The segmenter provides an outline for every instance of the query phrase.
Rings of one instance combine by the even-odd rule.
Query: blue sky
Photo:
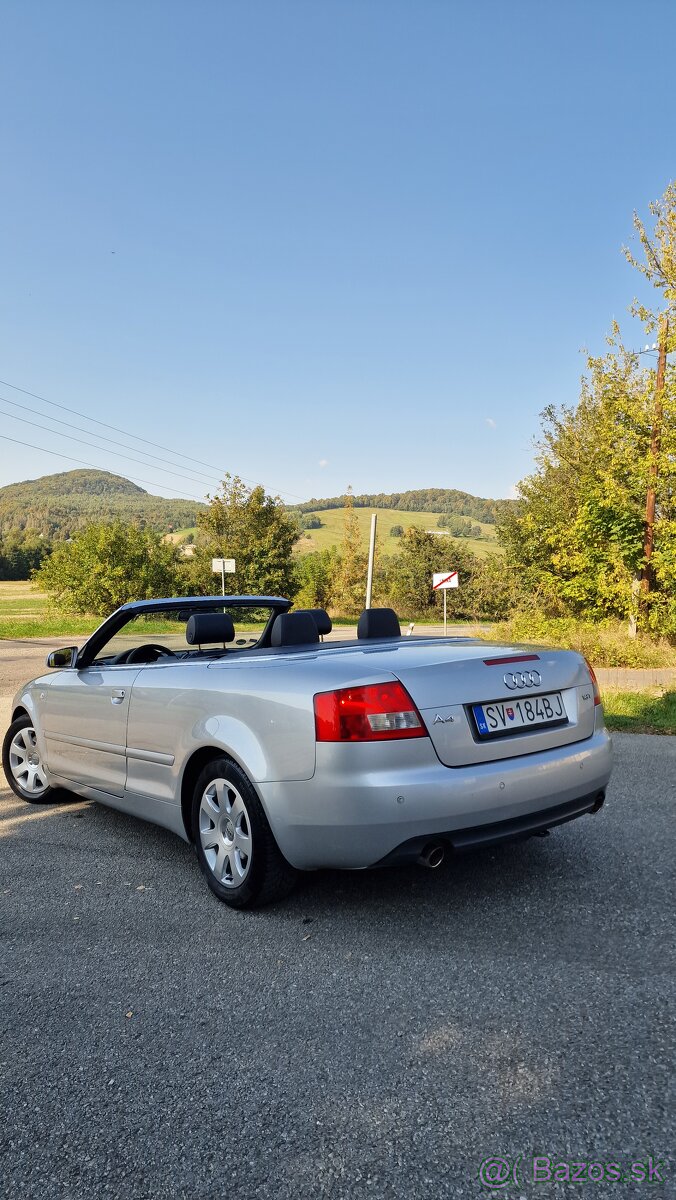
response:
[[[532,466],[531,445],[544,404],[576,401],[583,347],[601,352],[612,317],[621,318],[641,282],[619,253],[632,234],[632,212],[660,195],[676,171],[672,148],[669,49],[676,32],[676,10],[670,0],[458,3],[453,0],[316,0],[36,2],[1,0],[0,379],[208,463],[201,477],[185,480],[191,464],[175,457],[176,472],[76,443],[76,435],[96,443],[95,430],[48,432],[25,424],[46,419],[0,403],[0,432],[32,446],[0,441],[0,484],[77,466],[37,450],[36,444],[148,482],[157,493],[204,495],[227,470],[294,497],[443,486],[503,497]],[[2,386],[0,396],[85,427],[86,422]],[[129,442],[134,456],[144,459],[151,447]],[[642,342],[626,318],[628,344]]]

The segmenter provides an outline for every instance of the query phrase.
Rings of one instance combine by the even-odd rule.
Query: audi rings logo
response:
[[[503,677],[504,684],[511,690],[539,687],[541,683],[541,674],[536,670],[525,670],[527,671],[506,672]]]

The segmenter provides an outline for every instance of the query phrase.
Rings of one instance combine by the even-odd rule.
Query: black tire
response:
[[[68,796],[62,789],[56,789],[47,783],[41,784],[42,765],[40,753],[36,743],[33,720],[25,713],[12,722],[4,737],[2,751],[2,763],[7,782],[16,795],[28,803],[43,804],[61,801]],[[26,771],[26,785],[32,777],[32,786],[22,786],[19,756],[17,754],[19,743],[23,743],[23,748],[34,756],[37,762],[31,765],[36,769]]]
[[[216,758],[206,765],[196,782],[192,804],[192,831],[199,864],[210,888],[219,899],[232,908],[241,909],[262,906],[281,899],[291,891],[297,878],[297,872],[285,859],[278,848],[257,793],[244,772],[230,758]]]

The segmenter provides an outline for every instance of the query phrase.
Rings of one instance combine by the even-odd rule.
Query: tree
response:
[[[239,594],[280,595],[293,598],[297,586],[292,555],[293,547],[301,534],[295,517],[288,513],[280,498],[266,494],[262,486],[250,488],[238,477],[226,474],[219,494],[210,498],[207,510],[198,514],[195,553],[191,560],[191,576],[198,590],[204,594],[214,593],[214,581],[211,562],[213,557],[235,558],[236,572],[232,579]]]
[[[453,537],[457,537],[478,538],[482,536],[482,531],[481,526],[474,523],[468,518],[460,516],[446,514],[442,513],[437,521],[437,526],[442,529],[448,529],[450,533]]]
[[[136,525],[115,522],[111,524],[93,524],[77,535],[73,541],[58,543],[49,557],[34,576],[36,583],[50,595],[57,608],[67,613],[84,613],[105,616],[127,601],[185,594],[187,582],[179,549],[151,530],[142,530]]]
[[[433,603],[432,572],[442,569],[445,547],[440,546],[440,540],[426,531],[415,526],[410,526],[401,540],[401,550],[396,560],[393,560],[390,578],[390,596],[394,607],[401,618],[417,616],[429,609]]]
[[[654,555],[656,534],[657,488],[662,466],[661,455],[665,416],[665,394],[668,351],[676,346],[676,331],[674,317],[676,313],[676,183],[671,182],[663,198],[650,204],[651,213],[654,218],[654,229],[651,235],[635,211],[634,225],[638,233],[645,260],[640,262],[628,248],[623,248],[627,259],[661,294],[659,312],[652,311],[635,300],[631,310],[643,320],[648,333],[659,327],[659,348],[651,426],[649,461],[649,474],[644,517],[643,556],[641,568],[641,601],[642,617],[648,612],[651,591],[656,583]]]
[[[403,526],[399,524],[396,524],[390,527],[390,536],[392,537],[399,538],[403,536],[404,532]]]
[[[662,198],[649,204],[649,208],[654,220],[654,231],[650,233],[638,214],[634,212],[634,226],[637,231],[643,253],[643,260],[638,259],[629,247],[622,247],[628,262],[640,272],[662,295],[658,313],[648,308],[635,299],[630,310],[645,323],[649,333],[658,327],[661,315],[667,314],[673,318],[676,313],[676,181],[671,181]],[[676,335],[672,320],[672,336]]]
[[[650,577],[641,614],[644,628],[676,635],[676,371],[665,365],[663,385],[657,388],[657,374],[621,345],[618,325],[614,325],[608,354],[589,358],[578,404],[557,409],[550,405],[542,414],[542,430],[537,444],[536,471],[519,484],[517,509],[504,510],[497,529],[512,565],[520,568],[534,599],[553,615],[582,614],[598,618],[635,616],[637,579]],[[668,350],[674,346],[674,311],[676,304],[676,184],[670,184],[662,200],[650,206],[656,223],[651,236],[637,215],[634,220],[646,261],[641,263],[625,248],[626,257],[661,292],[660,311],[654,313],[635,300],[630,311],[643,320],[648,333],[671,320]]]
[[[309,514],[300,513],[300,526],[302,530],[318,529],[322,527],[322,522],[319,516],[314,513],[307,513]]]
[[[432,574],[444,570],[458,570],[461,590],[466,587],[475,568],[476,557],[450,538],[442,538],[412,525],[403,536],[399,555],[391,561],[388,581],[390,600],[400,617],[412,618],[421,616],[436,617],[438,605],[438,597],[432,589]],[[449,591],[447,601],[450,611],[457,615],[464,599],[454,590]]]
[[[343,536],[340,547],[340,559],[335,582],[335,604],[343,615],[350,616],[357,615],[364,607],[365,599],[368,557],[363,547],[358,518],[355,511],[352,491],[349,487],[345,497],[343,524]]]
[[[340,566],[340,560],[337,546],[300,555],[295,559],[296,576],[298,591],[295,598],[295,607],[308,608],[320,607],[328,610],[334,606],[335,588],[336,577]]]
[[[619,343],[616,329],[608,355],[590,359],[578,406],[549,407],[542,413],[542,430],[536,448],[536,471],[518,484],[518,508],[505,510],[497,531],[510,563],[522,570],[533,597],[555,616],[564,611],[596,617],[627,617],[632,609],[632,585],[642,564],[645,499],[651,467],[650,452],[655,372],[640,368],[636,355],[629,354]],[[672,370],[668,377],[664,406],[664,434],[661,446],[655,543],[656,593],[651,603],[655,613],[647,619],[653,628],[669,629],[667,593],[675,548],[676,490],[676,381]]]
[[[0,580],[27,580],[49,554],[52,548],[49,540],[38,534],[16,530],[0,538]]]
[[[463,615],[475,620],[499,621],[508,619],[524,609],[532,602],[532,597],[524,588],[520,571],[507,563],[503,555],[490,554],[481,559],[475,556],[470,578],[455,592],[448,594],[454,596],[454,615]]]

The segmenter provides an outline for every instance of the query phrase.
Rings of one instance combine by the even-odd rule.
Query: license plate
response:
[[[481,738],[504,736],[512,732],[526,728],[566,723],[567,716],[560,692],[506,701],[471,705],[478,733]]]

